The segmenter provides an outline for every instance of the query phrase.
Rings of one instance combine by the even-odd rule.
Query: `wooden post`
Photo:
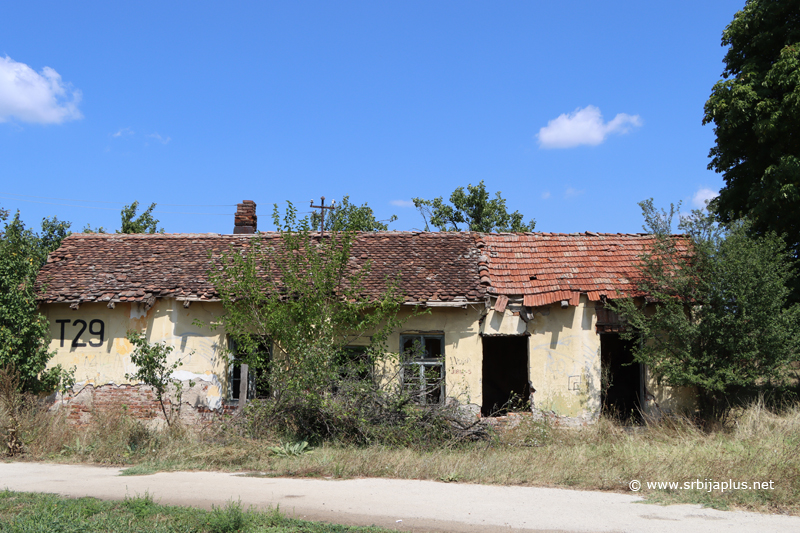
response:
[[[323,195],[321,198],[321,206],[313,206],[314,201],[312,199],[310,207],[313,209],[320,209],[321,218],[320,229],[321,236],[324,236],[324,225],[325,211],[326,209],[331,210],[335,209],[335,200],[332,201],[330,206],[325,206],[325,198]]]
[[[240,380],[239,393],[238,410],[243,410],[245,406],[247,401],[248,389],[248,364],[240,364]]]

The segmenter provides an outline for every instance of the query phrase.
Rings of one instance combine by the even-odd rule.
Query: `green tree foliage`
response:
[[[116,233],[129,234],[138,234],[145,233],[149,234],[164,233],[164,228],[156,228],[159,221],[153,217],[152,212],[156,208],[156,203],[151,203],[149,207],[137,217],[138,201],[134,201],[133,203],[124,207],[121,212],[121,229],[115,231]],[[82,230],[83,233],[108,233],[103,227],[92,229],[88,223]]]
[[[800,359],[800,304],[787,305],[788,292],[787,283],[792,274],[790,256],[782,239],[771,232],[759,237],[751,236],[747,220],[720,226],[715,223],[712,216],[700,211],[681,219],[680,226],[685,236],[672,235],[670,231],[675,208],[658,212],[650,200],[641,203],[646,222],[645,228],[655,236],[655,245],[642,258],[639,287],[651,303],[645,306],[633,299],[620,299],[608,304],[626,318],[630,328],[625,335],[628,339],[642,338],[634,354],[637,361],[646,364],[655,376],[671,385],[696,387],[701,393],[705,408],[715,408],[736,393],[762,385],[782,385],[788,377],[789,365]]]
[[[164,233],[164,228],[158,229],[157,226],[159,221],[152,216],[152,212],[157,204],[151,203],[149,207],[137,217],[138,201],[134,201],[131,205],[126,205],[121,212],[122,221],[121,230],[117,230],[117,233],[129,234],[144,233],[154,234],[157,233]]]
[[[517,211],[509,214],[506,207],[506,200],[502,198],[499,190],[492,200],[482,180],[477,186],[468,185],[466,191],[461,187],[456,188],[450,197],[450,206],[440,197],[430,200],[419,198],[413,198],[414,205],[421,213],[425,222],[426,231],[430,230],[429,223],[440,231],[462,231],[461,223],[465,230],[479,232],[523,232],[534,231],[536,221],[532,220],[526,225],[523,221],[523,215]]]
[[[145,335],[130,330],[127,335],[127,339],[135,347],[130,360],[138,368],[135,373],[125,375],[126,379],[139,381],[152,388],[160,405],[168,426],[172,424],[173,418],[180,410],[182,394],[182,382],[172,378],[173,373],[184,363],[179,359],[171,363],[168,362],[169,356],[174,349],[165,342],[151,344],[147,340]],[[175,390],[175,401],[170,404],[170,414],[167,413],[165,403],[170,387]],[[193,386],[194,382],[190,382],[189,387]]]
[[[57,388],[63,379],[68,379],[68,373],[59,366],[45,371],[45,367],[52,354],[48,352],[49,328],[47,320],[37,311],[34,284],[38,272],[45,262],[48,254],[59,246],[61,241],[68,233],[69,224],[55,218],[42,220],[42,231],[38,234],[25,228],[17,213],[9,222],[7,212],[3,212],[0,216],[5,225],[0,237],[0,367],[13,367],[19,374],[19,383],[22,390],[34,392],[49,392]]]
[[[350,203],[349,196],[344,196],[341,203],[335,204],[334,210],[326,210],[324,221],[324,228],[325,232],[338,231],[388,231],[388,223],[394,222],[397,218],[394,214],[386,221],[377,220],[372,209],[365,203],[360,206]],[[314,211],[306,222],[312,230],[320,229],[321,216],[319,211]]]
[[[772,231],[786,236],[786,242],[797,258],[800,248],[800,211],[796,208],[800,201],[800,0],[749,0],[723,33],[722,44],[729,47],[724,59],[723,79],[716,83],[705,106],[704,124],[715,123],[716,144],[711,150],[709,168],[723,174],[726,183],[713,205],[723,223],[748,217],[755,232],[763,236]]]
[[[299,412],[320,412],[331,400],[331,393],[343,387],[342,376],[359,374],[359,369],[343,373],[343,365],[353,361],[351,345],[359,345],[359,360],[371,366],[386,359],[386,338],[399,324],[397,316],[401,302],[395,283],[387,279],[387,290],[377,298],[367,295],[362,283],[369,272],[369,266],[354,270],[349,261],[356,234],[351,227],[325,234],[324,239],[311,234],[307,218],[298,221],[295,209],[290,202],[282,219],[276,204],[273,219],[281,234],[279,242],[263,240],[258,234],[251,238],[246,249],[232,249],[214,260],[208,276],[221,296],[226,312],[219,325],[234,339],[239,357],[269,385],[272,413],[285,413],[289,405]],[[315,436],[320,428],[297,428],[298,434]],[[265,339],[270,339],[272,346],[271,354],[261,348]],[[380,379],[364,381],[363,386],[380,385]],[[311,425],[325,421],[308,422],[311,418],[302,418]]]

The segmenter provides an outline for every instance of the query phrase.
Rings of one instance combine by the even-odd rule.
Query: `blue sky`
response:
[[[448,197],[455,188],[484,180],[490,191],[501,190],[509,208],[536,220],[539,232],[641,232],[640,200],[653,197],[659,206],[682,200],[686,206],[720,189],[723,179],[706,168],[714,139],[712,126],[702,126],[703,106],[722,71],[721,33],[745,0],[701,2],[452,2],[128,2],[15,2],[4,5],[0,33],[0,207],[16,211],[29,226],[53,214],[81,229],[87,224],[117,229],[123,204],[157,202],[157,217],[167,232],[232,232],[235,204],[247,198],[257,202],[261,230],[271,229],[272,204],[291,201],[304,212],[313,197],[367,202],[381,219],[397,214],[392,230],[422,228],[422,217],[409,205],[411,197]]]

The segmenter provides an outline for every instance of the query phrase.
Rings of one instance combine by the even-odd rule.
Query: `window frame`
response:
[[[406,390],[408,373],[410,370],[415,374],[414,379],[419,381],[419,390],[413,394],[417,403],[421,405],[440,405],[445,402],[446,396],[445,338],[444,332],[423,332],[410,331],[401,333],[399,337],[400,357],[400,377],[401,387]],[[407,357],[408,351],[403,348],[408,340],[420,340],[421,357]],[[427,341],[436,339],[439,343],[441,353],[435,357],[428,357]],[[439,373],[438,380],[438,390],[427,380],[426,369],[437,368]],[[438,401],[430,401],[430,397],[438,393]]]

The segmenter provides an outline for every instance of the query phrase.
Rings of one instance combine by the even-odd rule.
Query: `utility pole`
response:
[[[314,203],[313,198],[311,201],[311,209],[320,209],[321,213],[321,219],[320,228],[321,236],[324,236],[324,228],[325,210],[331,210],[335,209],[335,200],[332,201],[330,206],[325,206],[325,198],[323,195],[321,198],[321,205],[317,206],[313,205]]]

